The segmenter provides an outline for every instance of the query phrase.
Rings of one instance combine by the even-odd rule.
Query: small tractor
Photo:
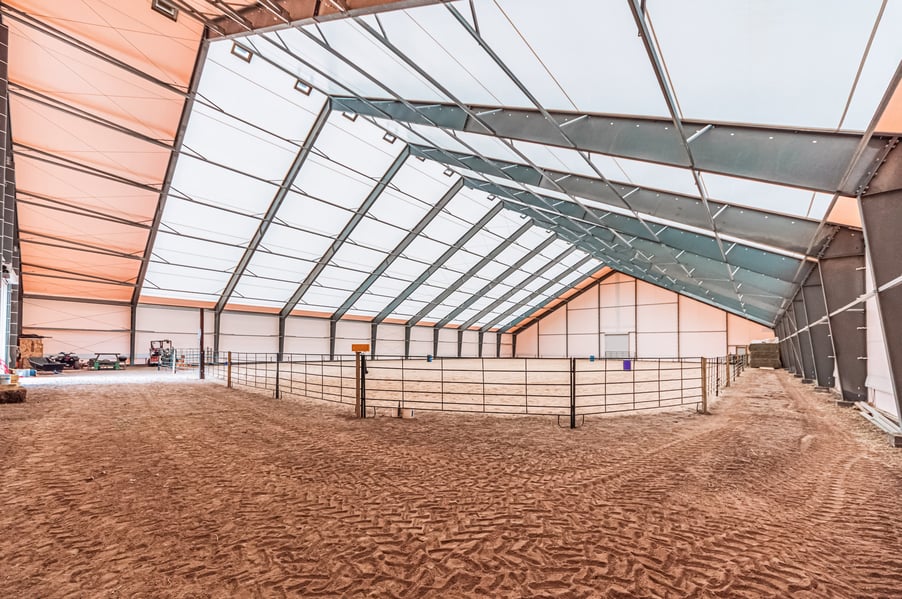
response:
[[[150,342],[150,351],[147,360],[147,366],[155,366],[159,369],[161,366],[168,367],[172,365],[173,354],[172,341],[167,339],[165,340],[154,340]]]

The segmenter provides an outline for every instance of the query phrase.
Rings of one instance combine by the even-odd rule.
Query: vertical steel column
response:
[[[799,328],[798,323],[795,317],[795,307],[793,303],[790,303],[786,312],[789,331],[788,339],[792,356],[793,368],[794,375],[799,378],[803,377],[803,363],[801,358],[801,354],[798,332]]]
[[[859,202],[867,249],[877,293],[877,303],[878,317],[883,327],[883,335],[891,380],[899,417],[902,422],[902,348],[902,285],[887,285],[902,275],[899,257],[902,253],[902,237],[898,228],[902,222],[902,149],[897,145],[889,151],[887,160],[879,168],[866,193]]]
[[[371,332],[370,336],[371,346],[371,357],[375,357],[376,353],[377,332],[378,324],[374,322],[371,325]]]
[[[811,338],[806,327],[808,326],[808,314],[805,308],[805,300],[802,294],[801,288],[792,301],[797,323],[800,331],[797,337],[799,341],[799,354],[802,359],[802,383],[813,383],[817,377],[814,366],[814,347],[811,343]]]
[[[838,311],[856,300],[865,293],[865,264],[864,257],[865,245],[863,233],[843,227],[833,238],[820,260],[820,273],[827,313]],[[863,302],[836,314],[828,317],[841,389],[844,401],[862,401],[868,399],[865,383],[867,372],[866,359],[865,306]]]
[[[278,323],[278,338],[277,357],[277,361],[280,362],[283,360],[285,341],[285,336],[286,320],[287,318],[280,315]],[[218,347],[214,347],[214,353],[218,355]]]
[[[214,311],[214,329],[213,333],[214,339],[214,352],[218,353],[220,346],[221,317],[221,312]]]
[[[503,334],[499,332],[496,336],[496,358],[500,358],[501,356],[501,352],[502,338]]]
[[[464,331],[460,329],[457,332],[457,357],[460,358],[462,357],[462,353],[463,335]]]
[[[478,333],[478,357],[481,358],[483,357],[484,332],[480,330]]]
[[[801,290],[805,301],[804,303],[807,319],[811,327],[809,331],[813,351],[815,366],[816,382],[819,387],[829,388],[835,386],[835,380],[833,375],[835,367],[833,345],[828,321],[818,324],[812,324],[826,317],[827,312],[821,283],[819,265],[815,266],[802,286]]]
[[[204,308],[200,308],[199,311],[200,320],[199,325],[199,346],[200,350],[199,357],[199,379],[205,379],[205,358],[204,337],[205,317]]]
[[[570,358],[570,429],[576,429],[576,358]]]
[[[439,335],[439,329],[433,329],[433,356],[438,358]]]
[[[411,327],[405,325],[404,338],[404,358],[409,360],[410,354],[411,330]]]
[[[129,334],[130,338],[129,353],[129,364],[133,366],[136,365],[136,332],[137,310],[137,304],[132,303],[130,306],[130,329]]]
[[[335,356],[336,337],[337,325],[337,321],[330,320],[330,334],[329,339],[330,347],[329,351],[330,361],[333,361]]]

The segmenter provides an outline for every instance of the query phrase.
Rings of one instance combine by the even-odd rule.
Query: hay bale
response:
[[[759,368],[764,367],[777,369],[783,367],[780,358],[780,349],[778,344],[774,343],[754,343],[749,345],[750,367],[755,368]]]
[[[24,403],[26,396],[26,389],[18,387],[14,388],[0,390],[0,404],[15,403]]]

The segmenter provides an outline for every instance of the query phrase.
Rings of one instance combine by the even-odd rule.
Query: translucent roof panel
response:
[[[863,68],[845,119],[841,125],[842,129],[865,130],[869,126],[883,95],[892,78],[902,52],[902,2],[888,2]]]
[[[684,118],[814,128],[834,128],[838,126],[869,36],[881,4],[880,0],[863,0],[855,3],[802,0],[787,4],[777,0],[753,2],[724,2],[717,0],[692,0],[688,2],[649,2],[648,12]],[[687,14],[692,14],[692,28],[705,35],[687,35]]]
[[[546,3],[511,0],[480,0],[475,3],[480,32],[493,49],[545,108],[605,113],[667,115],[667,109],[660,92],[654,72],[646,56],[627,2],[616,0],[598,0],[591,2],[568,0],[555,3],[553,11]]]
[[[219,112],[224,123],[237,125],[243,122],[253,127],[259,137],[271,139],[278,138],[302,143],[325,100],[325,95],[315,91],[305,94],[295,89],[296,78],[259,57],[247,62],[231,53],[233,43],[230,39],[210,43],[198,88],[198,98],[194,109],[202,109],[209,113]]]

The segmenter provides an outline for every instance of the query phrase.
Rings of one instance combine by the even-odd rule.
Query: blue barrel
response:
[[[595,360],[595,355],[593,354],[589,356],[589,360],[590,362],[594,362]]]
[[[427,362],[431,362],[433,361],[433,357],[430,353],[426,358],[427,358]]]
[[[628,360],[623,360],[623,370],[626,371],[630,371],[631,369],[631,360],[627,359]]]

